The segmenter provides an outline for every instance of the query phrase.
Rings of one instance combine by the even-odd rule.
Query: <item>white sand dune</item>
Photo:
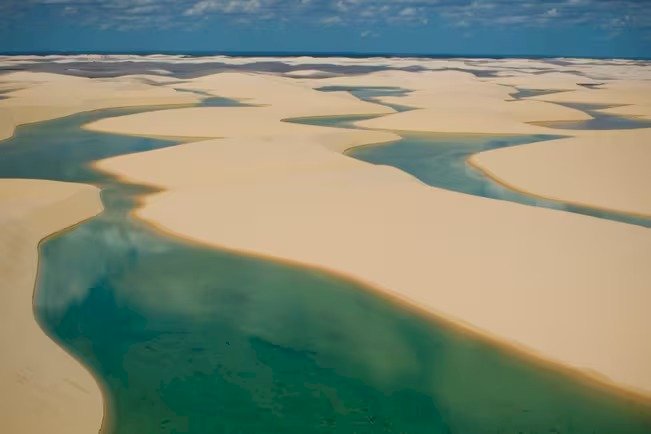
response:
[[[33,316],[32,298],[37,270],[37,245],[42,238],[101,212],[102,208],[98,188],[87,185],[38,180],[0,179],[0,257],[0,293],[2,297],[0,312],[2,323],[0,330],[0,342],[3,352],[0,363],[0,415],[5,433],[21,433],[87,434],[98,431],[102,420],[103,408],[100,390],[91,375],[43,333]]]
[[[0,99],[0,141],[12,136],[16,126],[57,118],[85,111],[114,107],[180,104],[190,104],[200,101],[199,96],[186,92],[179,92],[169,87],[149,85],[137,78],[125,77],[106,79],[93,79],[47,73],[25,72],[14,72],[2,76],[2,82],[18,90],[4,94],[8,99]]]
[[[526,123],[536,121],[576,121],[590,119],[589,115],[581,111],[557,105],[535,101],[506,101],[489,98],[469,97],[459,98],[455,94],[437,96],[432,95],[430,108],[406,111],[383,117],[356,122],[355,125],[364,128],[419,132],[444,133],[510,134],[567,134],[565,130],[558,130]],[[401,98],[397,97],[387,98],[381,100],[400,104]],[[571,134],[577,134],[574,130]]]
[[[600,112],[627,117],[637,118],[642,119],[651,120],[651,101],[646,103],[642,103],[620,106],[612,107],[604,109],[599,110]]]
[[[522,146],[492,150],[474,155],[470,160],[473,164],[505,184],[538,196],[599,208],[651,216],[651,129],[617,130],[602,131],[586,136],[534,143]]]
[[[334,92],[324,93],[313,89],[292,78],[252,73],[224,73],[201,77],[175,86],[175,88],[197,90],[218,96],[241,100],[248,104],[273,106],[272,112],[280,119],[292,117],[321,116],[348,114],[376,114],[393,113],[394,110],[384,106],[361,101],[347,92]]]
[[[266,110],[253,108],[216,110],[204,109],[180,109],[169,112],[158,112],[101,120],[88,128],[132,134],[226,137],[102,161],[98,167],[134,181],[159,186],[166,191],[148,197],[137,215],[169,232],[207,244],[299,262],[332,270],[367,282],[386,293],[552,361],[601,377],[604,381],[647,395],[651,394],[651,346],[645,336],[650,324],[645,308],[651,300],[651,269],[645,265],[651,253],[651,231],[644,228],[562,212],[485,199],[428,187],[397,169],[367,164],[332,152],[350,146],[354,136],[359,144],[379,140],[367,131],[340,130],[337,137],[326,128],[277,124]],[[277,77],[242,77],[243,98],[266,94],[266,101],[272,100]],[[523,110],[501,115],[512,133],[523,118],[537,120],[547,114],[523,103]],[[280,103],[282,112],[317,114],[317,100],[304,107],[296,95],[289,95]],[[237,74],[227,77],[226,95],[236,98]],[[200,80],[202,88],[218,94],[222,85],[216,75],[214,85]],[[469,113],[459,110],[449,117],[462,126]],[[492,109],[482,104],[476,113],[494,117]],[[389,128],[381,122],[399,115],[376,118],[378,128]],[[342,139],[346,144],[325,147]],[[485,95],[475,101],[492,101]]]
[[[651,230],[568,213],[479,198],[429,187],[397,169],[367,164],[341,155],[349,147],[398,139],[389,129],[432,132],[531,133],[564,134],[572,138],[519,146],[474,156],[473,163],[517,188],[540,195],[632,212],[648,211],[648,131],[610,132],[563,131],[528,124],[535,121],[588,119],[585,113],[553,103],[562,101],[628,105],[606,110],[648,117],[648,66],[636,62],[563,59],[564,63],[520,60],[327,59],[327,63],[346,65],[422,66],[433,71],[417,72],[395,71],[317,79],[246,73],[226,73],[191,79],[135,75],[103,80],[30,72],[1,75],[3,89],[16,89],[0,102],[0,138],[9,137],[17,125],[110,106],[195,103],[201,96],[177,88],[243,100],[257,107],[210,107],[175,109],[106,119],[87,126],[95,130],[128,134],[216,139],[101,161],[98,167],[135,181],[159,186],[166,191],[146,197],[138,216],[178,236],[213,245],[317,266],[363,280],[383,292],[548,360],[591,374],[624,389],[651,396],[651,345],[646,335],[651,325],[646,310],[651,301]],[[3,343],[14,350],[4,359],[0,385],[17,391],[2,395],[1,415],[17,432],[94,433],[101,419],[101,399],[92,378],[39,330],[32,316],[31,296],[36,270],[36,242],[46,235],[98,212],[102,208],[94,188],[44,181],[0,181],[0,247],[13,259],[0,265],[2,291]],[[414,91],[404,96],[384,97],[380,100],[420,108],[399,114],[384,106],[360,101],[346,92],[318,92],[315,88],[329,85],[397,86]],[[387,114],[358,124],[377,130],[334,129],[281,122],[286,118],[345,114]],[[116,61],[253,63],[254,59],[216,57],[191,60],[162,56],[117,56]],[[517,89],[550,86],[572,86],[572,91],[509,102]],[[459,71],[435,71],[444,68],[503,71],[495,81]],[[581,76],[608,81],[601,89],[575,88]],[[290,64],[318,65],[326,59],[283,59]],[[52,62],[74,62],[76,57],[52,56]],[[42,57],[24,56],[17,63],[42,61]],[[16,62],[0,55],[0,64]]]
[[[648,105],[651,92],[651,81],[647,80],[621,80],[617,81],[610,81],[594,89],[587,89],[585,88],[569,92],[564,92],[542,95],[531,98],[533,99],[550,102],[571,103],[600,104],[609,105],[628,105],[633,104]]]
[[[484,81],[511,86],[519,88],[541,90],[577,90],[586,89],[580,84],[600,84],[601,82],[584,76],[573,73],[561,72],[550,72],[542,74],[529,74],[518,72],[507,72],[509,73],[498,74],[498,77],[486,78],[482,80]]]
[[[535,121],[584,120],[592,118],[584,112],[547,102],[530,100],[512,101],[511,94],[516,93],[516,88],[481,80],[469,73],[457,71],[446,71],[413,73],[402,71],[384,71],[360,76],[341,77],[304,82],[312,86],[381,86],[396,87],[411,90],[407,95],[378,97],[378,101],[390,104],[395,104],[422,109],[403,112],[384,117],[357,122],[359,127],[405,131],[457,133],[532,134],[557,134],[548,128],[526,124]]]

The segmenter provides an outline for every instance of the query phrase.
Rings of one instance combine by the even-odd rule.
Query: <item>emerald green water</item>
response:
[[[357,147],[347,151],[346,155],[375,164],[391,165],[413,175],[425,183],[433,186],[478,196],[565,211],[647,227],[651,227],[651,218],[636,216],[570,204],[559,201],[537,198],[503,187],[469,165],[466,161],[471,155],[483,151],[554,138],[553,136],[511,136],[450,134],[422,135],[401,133],[402,139],[392,143]]]
[[[418,134],[399,131],[401,139],[394,142],[356,147],[347,151],[345,155],[374,164],[393,166],[413,175],[428,185],[478,196],[565,211],[651,228],[651,218],[603,210],[530,196],[507,188],[495,182],[467,163],[468,158],[479,152],[539,141],[555,139],[562,136],[544,135],[508,135],[444,134],[440,133]],[[552,127],[576,129],[617,129],[649,127],[651,122],[638,119],[612,115],[597,110],[606,106],[582,104],[562,104],[569,107],[585,111],[594,118],[588,121],[554,122],[540,123]],[[406,91],[396,88],[368,87],[323,87],[322,91],[337,91],[346,90],[363,100],[377,103],[380,96],[403,95]],[[377,115],[354,115],[313,118],[297,118],[290,121],[299,123],[333,127],[356,128],[354,122],[379,116]],[[520,90],[513,98],[520,98],[554,92],[547,91]]]
[[[144,187],[126,184],[90,168],[89,163],[100,158],[174,145],[168,141],[103,134],[80,130],[80,126],[92,120],[137,110],[114,110],[79,115],[19,128],[15,137],[0,144],[0,176],[42,178],[95,183],[101,187],[105,213],[42,243],[34,312],[44,330],[92,371],[105,390],[108,406],[103,432],[126,434],[171,433],[578,433],[648,433],[651,429],[651,408],[577,382],[563,374],[539,366],[396,305],[354,283],[332,275],[184,243],[155,232],[128,216],[138,195],[148,192]]]

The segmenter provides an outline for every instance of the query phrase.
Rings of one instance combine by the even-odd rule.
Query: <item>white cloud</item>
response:
[[[341,17],[337,16],[329,16],[321,19],[320,22],[325,25],[334,25],[341,24],[343,23],[343,19]]]
[[[274,19],[288,23],[298,23],[318,26],[335,24],[364,26],[395,25],[425,25],[429,19],[454,27],[489,26],[517,24],[523,26],[565,26],[588,25],[597,27],[646,29],[651,34],[651,0],[423,0],[168,0],[0,0],[0,15],[13,18],[2,21],[8,22],[32,8],[47,8],[77,22],[109,28],[160,27],[198,25],[206,25],[209,21],[227,17],[232,23]]]
[[[554,8],[547,10],[544,15],[548,17],[555,17],[559,15],[558,9],[557,8]]]
[[[220,12],[226,14],[249,14],[257,12],[261,10],[262,4],[260,0],[201,0],[186,10],[183,14],[188,16],[201,15],[211,12]]]
[[[365,38],[376,37],[380,35],[376,32],[369,30],[365,30],[360,33],[360,36],[361,38]]]

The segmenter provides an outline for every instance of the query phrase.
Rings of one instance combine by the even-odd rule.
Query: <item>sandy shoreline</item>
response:
[[[229,121],[228,109],[199,108],[174,110],[175,124],[165,120],[171,112],[154,112],[97,121],[86,128],[109,132],[136,134],[210,135],[223,138],[101,161],[99,167],[134,182],[156,185],[164,191],[147,197],[136,215],[167,231],[201,243],[322,267],[359,280],[459,324],[463,324],[549,360],[604,378],[606,382],[647,395],[651,389],[651,346],[641,345],[649,325],[641,306],[648,304],[650,275],[643,263],[651,252],[651,234],[644,228],[555,211],[478,198],[428,187],[397,169],[366,164],[338,154],[348,146],[323,146],[328,142],[373,131],[340,129],[340,137],[327,134],[323,128],[276,124],[264,109],[234,108],[242,125]],[[526,125],[520,120],[511,118],[511,124]],[[301,116],[299,104],[290,111]],[[397,114],[373,119],[378,123]],[[177,210],[193,209],[191,216]]]
[[[109,80],[93,80],[85,78],[46,73],[39,73],[18,71],[0,76],[1,80],[13,90],[3,94],[6,99],[0,99],[0,141],[12,137],[17,126],[58,118],[82,112],[106,108],[138,106],[188,104],[196,103],[201,99],[198,95],[186,92],[179,92],[170,87],[150,85],[147,77],[121,77]]]
[[[386,71],[358,75],[317,78],[314,72],[289,76],[232,72],[181,80],[133,76],[99,80],[43,73],[20,72],[1,76],[8,86],[21,85],[0,101],[0,139],[10,136],[17,125],[105,107],[195,103],[201,98],[180,88],[240,100],[256,106],[174,108],[106,119],[84,126],[94,131],[145,136],[195,138],[194,142],[150,152],[120,156],[97,162],[94,166],[129,181],[157,187],[161,191],[144,197],[135,215],[163,232],[201,244],[324,270],[361,282],[400,302],[491,339],[495,343],[645,399],[651,399],[651,348],[646,335],[651,323],[645,308],[651,304],[651,272],[645,260],[651,256],[651,231],[644,228],[563,212],[491,200],[429,187],[396,168],[368,164],[342,155],[350,147],[393,141],[400,137],[388,130],[494,134],[563,134],[571,137],[475,154],[469,162],[513,188],[544,197],[632,213],[651,214],[651,205],[645,197],[651,153],[645,147],[649,129],[605,132],[556,130],[529,124],[536,121],[585,120],[591,116],[553,102],[631,102],[612,113],[648,115],[648,85],[637,75],[627,80],[619,67],[576,63],[572,67],[586,74],[594,70],[594,78],[567,72],[514,72],[550,64],[516,60],[496,62],[505,74],[482,79],[461,71]],[[88,186],[41,181],[0,181],[0,245],[16,258],[6,270],[4,293],[15,294],[14,327],[0,335],[6,347],[21,348],[16,339],[28,333],[34,343],[8,360],[2,382],[17,391],[2,396],[6,418],[20,432],[96,432],[102,417],[100,392],[91,376],[43,334],[31,315],[31,296],[36,270],[35,245],[46,236],[101,211],[97,189]],[[399,86],[413,91],[405,95],[378,98],[382,102],[415,107],[413,111],[398,113],[383,105],[361,101],[346,92],[318,92],[315,88],[334,85]],[[366,130],[330,128],[287,123],[284,119],[346,114],[380,114],[384,116],[356,123]],[[511,101],[519,88],[556,89],[564,92]],[[580,83],[595,84],[609,80],[608,86],[595,94]],[[50,207],[56,217],[44,218],[41,207]],[[82,385],[83,393],[66,379]],[[472,67],[456,60],[456,67]]]
[[[43,333],[33,316],[32,297],[37,271],[38,252],[37,247],[41,240],[56,232],[78,223],[101,212],[102,208],[98,189],[88,185],[39,180],[22,180],[0,179],[0,203],[3,211],[0,215],[0,249],[5,259],[1,267],[0,291],[3,295],[3,302],[0,306],[4,326],[0,329],[0,342],[6,351],[1,363],[0,387],[4,392],[0,397],[0,414],[5,428],[11,432],[30,433],[42,432],[87,434],[98,431],[102,421],[103,409],[101,393],[93,377],[76,361]]]
[[[568,138],[482,152],[473,155],[467,162],[501,184],[509,188],[532,196],[560,201],[607,211],[620,212],[635,216],[651,217],[651,195],[647,194],[651,181],[651,174],[648,169],[651,162],[651,153],[648,148],[648,142],[651,138],[651,128],[637,130],[608,131],[592,136]],[[553,172],[548,169],[553,166]]]
[[[363,280],[353,275],[344,273],[337,269],[329,268],[298,260],[284,258],[273,255],[268,255],[255,250],[248,251],[214,243],[207,242],[202,238],[189,238],[186,233],[174,231],[152,220],[142,217],[139,211],[147,205],[141,203],[139,207],[135,208],[130,215],[134,218],[146,224],[162,235],[179,239],[186,243],[205,248],[216,248],[222,251],[286,265],[302,268],[319,272],[323,272],[358,285],[360,289],[381,296],[395,304],[443,327],[468,334],[474,339],[485,342],[503,351],[508,355],[520,357],[530,363],[543,369],[569,376],[573,380],[581,383],[593,390],[619,396],[625,399],[631,399],[646,406],[651,406],[651,396],[647,390],[623,385],[594,370],[575,367],[552,360],[546,355],[533,351],[527,346],[512,342],[506,341],[500,336],[488,333],[468,322],[462,321],[444,316],[401,294],[378,285],[374,282]],[[98,165],[97,170],[102,170]]]

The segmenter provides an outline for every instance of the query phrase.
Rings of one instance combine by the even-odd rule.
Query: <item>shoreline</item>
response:
[[[62,343],[49,333],[39,319],[35,309],[35,300],[36,300],[41,269],[41,251],[42,245],[50,240],[73,230],[87,222],[95,218],[105,211],[102,203],[102,208],[101,212],[93,216],[88,217],[60,230],[47,235],[39,241],[37,246],[38,254],[36,280],[35,278],[32,294],[32,305],[34,308],[32,312],[35,321],[45,336],[46,336],[60,348],[92,377],[100,393],[103,410],[101,420],[99,425],[98,434],[102,434],[105,430],[105,422],[107,421],[108,411],[110,401],[107,389],[101,378],[85,365],[81,359],[71,352],[70,353]],[[100,191],[100,202],[101,200],[101,189]]]
[[[381,99],[365,106],[352,101],[311,93],[297,85],[297,91],[274,88],[276,75],[248,77],[252,85],[231,73],[224,82],[209,76],[183,80],[182,84],[203,83],[208,95],[225,88],[227,94],[269,88],[268,103],[252,107],[198,107],[198,103],[102,107],[68,114],[54,119],[107,110],[142,109],[134,114],[115,114],[80,125],[80,129],[100,134],[151,138],[171,142],[168,147],[146,151],[135,151],[87,162],[83,165],[108,175],[122,184],[148,188],[130,196],[133,200],[127,216],[157,234],[176,241],[325,274],[352,283],[362,291],[384,299],[402,309],[452,333],[460,333],[496,349],[502,354],[585,387],[587,393],[616,397],[651,410],[651,378],[643,365],[649,360],[649,347],[640,340],[648,322],[640,313],[645,303],[644,285],[651,275],[638,257],[649,251],[647,233],[579,219],[520,209],[509,204],[492,204],[426,184],[398,167],[376,168],[346,154],[356,148],[386,145],[411,136],[516,136],[536,133],[447,132],[398,130],[353,125],[342,128],[301,124],[295,120],[364,116],[385,117],[397,114],[383,111]],[[43,328],[35,310],[43,245],[104,212],[101,191],[97,191],[100,212],[40,237],[36,243],[36,270],[31,293],[32,318],[42,334],[93,379],[103,406],[100,433],[110,429],[112,405],[105,383]],[[482,151],[467,155],[463,164],[499,185],[529,197],[644,218],[650,217],[539,195],[511,185],[474,161]],[[162,128],[162,132],[225,132],[222,136],[155,135]],[[287,114],[345,111],[349,107],[360,111],[351,115],[335,114],[281,117]],[[549,129],[549,141],[568,131]],[[259,222],[248,217],[262,210],[266,212]],[[378,112],[359,113],[377,104]],[[582,131],[572,131],[571,137],[584,136]],[[58,403],[73,406],[74,402],[61,399]],[[96,90],[91,84],[85,90],[92,95]],[[179,112],[157,115],[176,108]],[[84,411],[73,422],[84,418]]]
[[[460,319],[456,319],[426,307],[413,299],[381,285],[333,268],[299,260],[263,253],[252,250],[233,248],[223,244],[217,244],[173,230],[155,221],[140,215],[139,211],[146,207],[147,196],[172,190],[153,184],[134,182],[125,176],[98,166],[101,160],[92,163],[94,169],[109,174],[122,182],[134,185],[139,185],[154,189],[154,191],[137,196],[137,205],[128,213],[131,217],[141,222],[154,231],[188,244],[215,249],[239,255],[271,261],[280,264],[298,267],[316,272],[328,274],[356,284],[363,290],[386,299],[440,326],[470,336],[529,363],[533,363],[537,367],[567,376],[572,379],[597,391],[604,391],[626,399],[630,399],[651,408],[651,393],[642,389],[637,389],[622,385],[595,371],[571,366],[563,362],[554,360],[524,345],[509,341]],[[351,149],[367,146],[382,146],[385,142],[352,145],[341,152],[333,151],[342,154]],[[494,134],[477,133],[476,136],[493,136]],[[184,142],[170,147],[185,146]],[[422,184],[428,188],[435,188],[426,184]]]
[[[270,261],[278,264],[301,268],[319,273],[324,273],[353,283],[366,292],[382,297],[428,321],[486,343],[508,354],[519,358],[527,363],[531,363],[540,368],[565,375],[578,382],[594,389],[607,392],[626,399],[631,399],[651,409],[651,393],[622,386],[602,375],[591,370],[585,370],[552,360],[525,346],[508,341],[459,319],[450,318],[445,315],[426,308],[414,300],[382,286],[338,270],[307,262],[270,255],[250,250],[232,248],[225,245],[219,245],[186,235],[168,228],[152,220],[142,217],[137,213],[145,206],[144,199],[148,194],[139,196],[138,206],[131,210],[129,216],[143,223],[153,231],[187,244],[194,245],[204,248],[220,250],[238,255]],[[162,188],[161,192],[170,191]]]
[[[101,429],[105,397],[100,382],[79,359],[64,349],[43,327],[36,314],[35,302],[41,263],[40,253],[43,244],[53,237],[70,230],[102,213],[103,208],[98,187],[86,184],[35,179],[1,178],[0,183],[0,202],[8,200],[10,211],[0,225],[0,250],[11,250],[11,261],[7,261],[7,273],[2,284],[5,301],[3,305],[5,320],[11,322],[11,327],[0,335],[3,345],[12,350],[13,357],[3,360],[3,374],[0,379],[6,393],[11,393],[12,399],[2,406],[3,422],[13,432],[39,432],[46,430],[53,433],[84,434]]]
[[[129,158],[117,157],[101,165],[107,172],[119,174],[134,183],[152,185],[172,194],[155,195],[139,207],[141,219],[153,221],[186,238],[199,239],[210,245],[317,265],[345,276],[357,276],[363,282],[383,282],[379,288],[399,288],[409,299],[447,318],[460,318],[486,333],[491,334],[574,369],[585,366],[606,374],[610,382],[646,395],[637,384],[648,381],[647,371],[638,365],[647,358],[645,346],[635,351],[633,337],[640,331],[624,336],[624,328],[608,332],[618,353],[638,355],[626,363],[613,363],[612,357],[598,349],[598,334],[571,317],[595,279],[587,263],[604,263],[594,305],[587,314],[594,319],[609,308],[604,302],[613,295],[611,276],[632,271],[633,264],[620,258],[643,252],[646,247],[633,227],[612,226],[608,221],[580,216],[473,197],[422,185],[400,169],[370,165],[346,156],[342,151],[367,143],[341,143],[342,136],[330,136],[339,144],[325,143],[314,125],[311,133],[298,136],[271,123],[253,132],[246,129],[196,122],[201,115],[206,122],[223,113],[196,109],[162,116],[153,115],[98,121],[97,130],[119,134],[141,132],[147,136],[159,136],[156,123],[174,117],[178,123],[164,128],[165,135],[181,137],[199,124],[203,131],[225,139],[176,146]],[[381,270],[380,262],[396,256],[395,248],[426,251],[427,239],[419,239],[414,233],[425,230],[427,236],[454,247],[451,258],[438,247],[429,260],[447,260],[452,268],[434,277],[425,265],[425,257],[393,269]],[[543,310],[521,331],[513,323],[533,305],[523,297],[529,291],[552,312],[557,309],[562,321],[553,325],[557,332],[543,335],[540,328],[549,323]],[[620,284],[628,287],[610,321],[626,321],[625,309],[633,309],[645,296],[638,291],[645,274],[636,272]],[[423,227],[425,218],[447,225],[464,222],[476,224],[475,213],[489,213],[488,226],[495,228],[487,232],[480,226],[470,231],[458,227],[446,235],[441,228]],[[478,311],[470,301],[490,295],[475,285],[483,270],[494,289],[496,312]],[[475,249],[470,261],[480,267],[476,277],[454,278],[454,269],[462,269],[461,249]],[[500,257],[508,261],[524,242],[532,242],[539,247],[521,251],[527,255],[518,255],[519,271],[513,275],[504,272]],[[589,253],[581,239],[592,239],[601,228],[609,235],[602,241],[617,248]],[[555,266],[568,279],[554,293],[546,293],[539,288],[552,282],[555,276],[544,271]],[[343,225],[367,224],[371,218],[374,226],[355,234],[348,254],[342,251],[345,235],[354,236]],[[220,207],[234,207],[231,211],[216,216],[213,202],[204,202],[211,185],[219,188]],[[269,202],[268,216],[262,220],[236,218],[236,213],[255,214],[258,201]],[[490,253],[487,245],[477,250],[469,239],[481,236],[485,243],[496,243],[489,266],[483,258]],[[576,341],[587,338],[584,345],[574,348],[559,338],[563,323]],[[553,250],[563,248],[582,260],[562,264]],[[371,252],[378,241],[371,238],[370,230],[383,230],[382,251]],[[570,304],[558,305],[560,292],[576,287]],[[548,235],[526,235],[525,225],[541,225]],[[197,215],[192,219],[172,210],[192,205]],[[317,233],[325,225],[340,235],[329,240]],[[387,190],[399,205],[392,211],[386,208]],[[232,112],[256,122],[256,111]],[[390,233],[405,224],[413,225],[408,234]],[[345,208],[345,215],[330,214],[329,205]],[[628,324],[643,323],[636,308]],[[312,116],[274,116],[276,122]],[[393,129],[357,130],[357,133],[387,133]],[[525,273],[540,274],[540,278],[526,284]],[[498,312],[509,308],[518,311],[502,319]],[[344,261],[354,250],[361,260]],[[194,119],[192,126],[183,123],[184,117]],[[232,233],[214,226],[232,226]],[[312,167],[324,167],[316,172],[305,172]],[[560,235],[567,232],[577,232],[569,238]],[[272,134],[277,141],[262,140]],[[158,167],[156,171],[148,170],[148,164]],[[610,263],[617,251],[620,259]],[[264,185],[254,182],[264,176]],[[545,133],[560,133],[546,128]],[[266,85],[261,76],[259,86]]]
[[[479,154],[489,151],[481,150],[470,155],[464,160],[468,165],[479,172],[488,179],[511,191],[516,192],[531,198],[553,201],[562,205],[575,206],[593,210],[605,212],[638,218],[651,219],[651,214],[637,213],[614,208],[602,207],[596,205],[568,200],[555,197],[538,194],[518,187],[513,184],[507,182],[488,169],[476,163],[475,158]],[[356,158],[346,154],[354,149],[387,145],[392,143],[410,137],[434,137],[438,138],[459,136],[464,137],[513,137],[524,136],[521,134],[501,134],[479,133],[444,133],[417,131],[381,129],[369,129],[361,127],[359,128],[366,131],[382,131],[398,135],[402,138],[394,141],[354,145],[344,149],[341,153],[347,157]],[[547,138],[540,142],[569,138],[573,136],[561,135],[551,135]],[[530,142],[520,143],[508,146],[508,148],[513,148],[521,146],[526,146],[537,142]],[[441,187],[429,186],[435,188]]]
[[[518,187],[505,181],[488,169],[476,163],[475,158],[480,152],[478,152],[466,158],[466,163],[471,167],[477,170],[489,179],[506,188],[524,195],[534,198],[545,200],[549,200],[572,206],[576,206],[594,210],[625,215],[628,216],[648,219],[651,218],[651,214],[637,213],[614,208],[601,207],[591,204],[571,201],[534,193]],[[522,146],[528,144],[522,144],[514,146]]]

